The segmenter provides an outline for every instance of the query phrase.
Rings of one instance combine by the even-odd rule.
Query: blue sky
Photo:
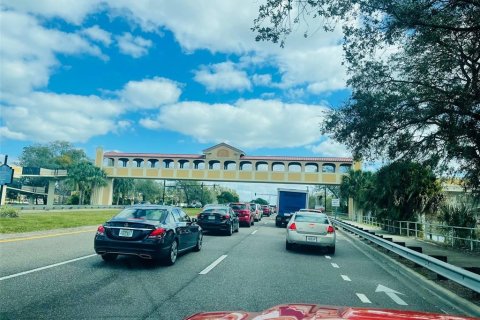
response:
[[[219,142],[226,142],[253,155],[346,156],[351,155],[342,145],[319,133],[318,126],[327,111],[337,107],[348,98],[345,70],[342,64],[341,31],[329,33],[318,31],[305,40],[302,28],[296,30],[288,40],[285,49],[270,43],[255,42],[251,27],[261,1],[246,0],[187,1],[111,0],[107,1],[27,0],[1,0],[0,33],[0,104],[0,153],[9,155],[10,159],[17,159],[24,146],[56,140],[66,140],[83,149],[93,158],[95,147],[101,146],[106,150],[149,153],[197,153]],[[315,31],[317,27],[313,20],[310,24]]]

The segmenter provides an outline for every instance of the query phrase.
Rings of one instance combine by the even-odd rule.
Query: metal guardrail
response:
[[[444,262],[426,255],[383,239],[336,219],[333,219],[335,223],[343,228],[361,236],[362,237],[400,256],[432,271],[442,276],[455,282],[480,294],[480,276],[474,273],[453,265]]]

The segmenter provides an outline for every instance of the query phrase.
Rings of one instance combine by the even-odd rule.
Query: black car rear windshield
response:
[[[208,209],[207,209],[202,212],[203,214],[207,214],[216,213],[224,215],[228,213],[226,208],[210,208]]]
[[[300,222],[320,223],[323,224],[329,224],[329,222],[325,215],[320,215],[316,216],[310,215],[305,215],[297,214],[295,218],[295,221]]]
[[[158,221],[163,222],[168,212],[166,209],[150,208],[126,208],[117,215],[116,218],[133,219]]]
[[[243,210],[247,209],[247,206],[244,204],[232,204],[231,207],[233,210]]]

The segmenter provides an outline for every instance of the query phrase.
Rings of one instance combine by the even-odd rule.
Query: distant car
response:
[[[203,230],[214,231],[222,231],[231,236],[235,232],[239,232],[239,220],[238,216],[229,206],[223,205],[218,205],[214,206],[210,206],[206,209],[203,209],[201,213],[198,216],[198,223],[202,228]]]
[[[262,215],[265,216],[269,217],[272,213],[271,209],[269,205],[262,205],[262,211],[263,211]]]
[[[249,227],[253,225],[254,225],[254,216],[250,210],[250,203],[246,202],[240,202],[236,203],[230,203],[229,205],[233,210],[234,212],[238,214],[239,222]]]
[[[177,259],[178,253],[189,250],[200,251],[202,247],[203,236],[201,227],[182,210],[178,207],[158,205],[140,205],[126,208],[113,218],[98,227],[94,241],[94,250],[106,261],[114,261],[118,255],[132,255],[151,260],[159,260],[164,262],[168,265],[173,265]]]
[[[300,212],[295,213],[291,218],[287,225],[286,244],[286,250],[292,250],[294,245],[303,245],[321,247],[327,248],[328,253],[333,254],[335,253],[336,234],[334,227],[327,216],[323,213],[311,212]]]
[[[263,215],[263,211],[260,205],[255,203],[250,203],[250,210],[254,215],[254,220],[256,221],[260,221]]]

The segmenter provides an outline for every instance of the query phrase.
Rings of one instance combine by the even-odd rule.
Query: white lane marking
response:
[[[220,257],[203,270],[198,274],[204,275],[208,273],[215,267],[223,260],[227,257],[227,255],[223,255]]]
[[[371,302],[365,294],[357,293],[356,292],[357,297],[361,300],[362,303],[371,303]]]
[[[331,257],[327,255],[324,257],[327,259],[331,259]]]
[[[399,297],[398,294],[403,295],[403,294],[399,292],[385,286],[379,284],[377,287],[375,292],[383,292],[388,296],[396,303],[399,305],[409,305]]]
[[[0,278],[0,282],[1,281],[20,276],[47,269],[55,267],[74,262],[78,261],[92,257],[97,256],[97,254],[92,254],[90,255],[89,255],[73,259],[49,265],[18,273],[6,276]]]
[[[345,281],[351,281],[351,279],[346,275],[341,275],[342,279]]]
[[[251,235],[253,235],[259,231],[257,230],[256,230],[252,232]]]
[[[331,265],[335,268],[339,268],[339,266],[335,263],[331,263]]]

